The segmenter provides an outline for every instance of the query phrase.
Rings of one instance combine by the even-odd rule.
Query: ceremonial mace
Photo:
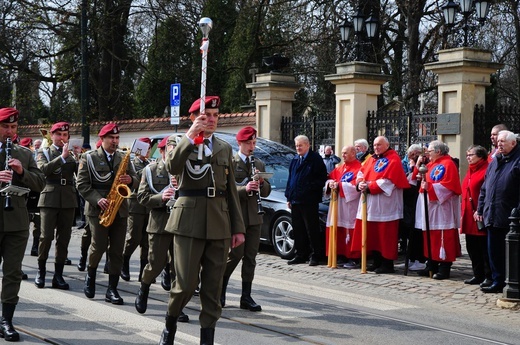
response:
[[[200,48],[201,49],[202,57],[201,82],[200,107],[200,114],[204,114],[205,110],[206,85],[207,75],[207,57],[209,44],[209,40],[208,36],[213,24],[211,19],[206,17],[202,17],[198,23],[200,28],[203,35],[202,44]],[[198,160],[202,160],[203,156],[204,146],[204,132],[202,131],[194,138],[194,142],[198,147]]]
[[[432,266],[432,259],[431,242],[430,231],[429,220],[428,201],[427,190],[425,189],[423,190],[424,200],[424,216],[426,232],[427,241],[428,257],[428,262],[429,276],[431,279],[433,275]],[[423,164],[418,170],[422,177],[422,181],[426,181],[426,175],[428,168]]]

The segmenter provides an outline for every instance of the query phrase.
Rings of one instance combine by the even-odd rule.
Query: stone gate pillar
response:
[[[282,116],[292,116],[292,106],[295,99],[295,94],[302,86],[296,82],[294,75],[275,72],[261,74],[257,74],[254,82],[246,84],[246,88],[252,89],[256,103],[256,124],[258,136],[282,143],[281,127]]]
[[[381,94],[380,87],[391,78],[389,76],[381,74],[381,66],[377,64],[356,61],[336,65],[336,74],[326,75],[325,79],[336,85],[336,116],[335,139],[335,145],[337,153],[341,152],[341,148],[346,145],[353,145],[355,140],[361,138],[367,139],[367,131],[366,122],[368,111],[377,111],[377,98]]]
[[[464,47],[438,51],[438,62],[425,64],[425,69],[430,70],[438,75],[438,107],[437,132],[439,139],[449,145],[451,157],[460,158],[460,177],[465,176],[468,165],[465,155],[467,149],[473,142],[474,131],[473,126],[474,108],[476,104],[485,104],[485,88],[490,85],[490,75],[503,67],[503,64],[491,62],[491,52],[478,49]],[[489,143],[477,143],[483,145]]]

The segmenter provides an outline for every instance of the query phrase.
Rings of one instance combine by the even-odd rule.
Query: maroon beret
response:
[[[50,132],[53,133],[56,131],[69,131],[69,123],[65,122],[57,122],[59,123],[55,123],[51,128]]]
[[[145,137],[137,139],[142,142],[146,143],[150,145],[151,144],[151,140],[149,138]]]
[[[97,149],[101,146],[102,142],[102,139],[99,139],[96,143],[96,149]]]
[[[30,138],[22,138],[20,141],[20,145],[25,147],[28,148],[30,147],[32,143],[32,139]]]
[[[246,126],[239,131],[236,136],[237,141],[246,141],[254,139],[256,139],[256,136],[257,132],[254,128],[250,126]]]
[[[205,109],[211,109],[218,108],[220,105],[220,97],[218,96],[206,96],[205,99]],[[198,112],[200,109],[200,105],[201,99],[199,98],[192,104],[188,111],[190,114],[193,113]]]
[[[5,123],[13,123],[18,121],[19,113],[16,109],[12,108],[3,108],[1,109],[0,110],[0,122]]]
[[[116,123],[110,123],[108,124],[107,124],[103,127],[101,129],[98,135],[99,137],[103,137],[109,134],[117,134],[119,133],[119,129]]]
[[[169,137],[167,136],[163,138],[160,142],[157,147],[160,148],[165,148],[167,144],[168,140]]]

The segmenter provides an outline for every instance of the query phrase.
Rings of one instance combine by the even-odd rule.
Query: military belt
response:
[[[69,181],[65,179],[46,179],[46,183],[49,184],[57,185],[61,185],[65,186],[66,185],[70,185],[70,186],[74,185],[74,181]]]
[[[197,197],[204,196],[209,198],[218,197],[227,197],[227,192],[225,191],[217,190],[213,187],[209,187],[205,189],[195,190],[179,190],[178,189],[179,197]]]

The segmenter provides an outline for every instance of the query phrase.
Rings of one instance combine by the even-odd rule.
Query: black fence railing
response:
[[[335,142],[335,114],[332,112],[313,116],[295,117],[282,117],[281,129],[282,135],[282,143],[287,146],[295,149],[294,138],[299,135],[306,135],[311,142],[311,147],[314,151],[318,152],[320,145],[329,145],[334,146]]]
[[[491,129],[498,124],[505,124],[509,129],[515,133],[520,133],[520,108],[517,106],[498,106],[494,109],[486,110],[484,105],[476,105],[474,109],[474,136],[473,143],[477,144],[489,149],[491,145],[490,137]]]
[[[390,146],[398,152],[401,157],[404,157],[407,149],[411,144],[420,144],[425,146],[430,142],[437,139],[437,112],[433,110],[428,110],[421,112],[417,112],[402,110],[387,110],[383,111],[369,111],[367,117],[368,143],[373,143],[374,139],[379,136],[384,136],[390,141]]]

